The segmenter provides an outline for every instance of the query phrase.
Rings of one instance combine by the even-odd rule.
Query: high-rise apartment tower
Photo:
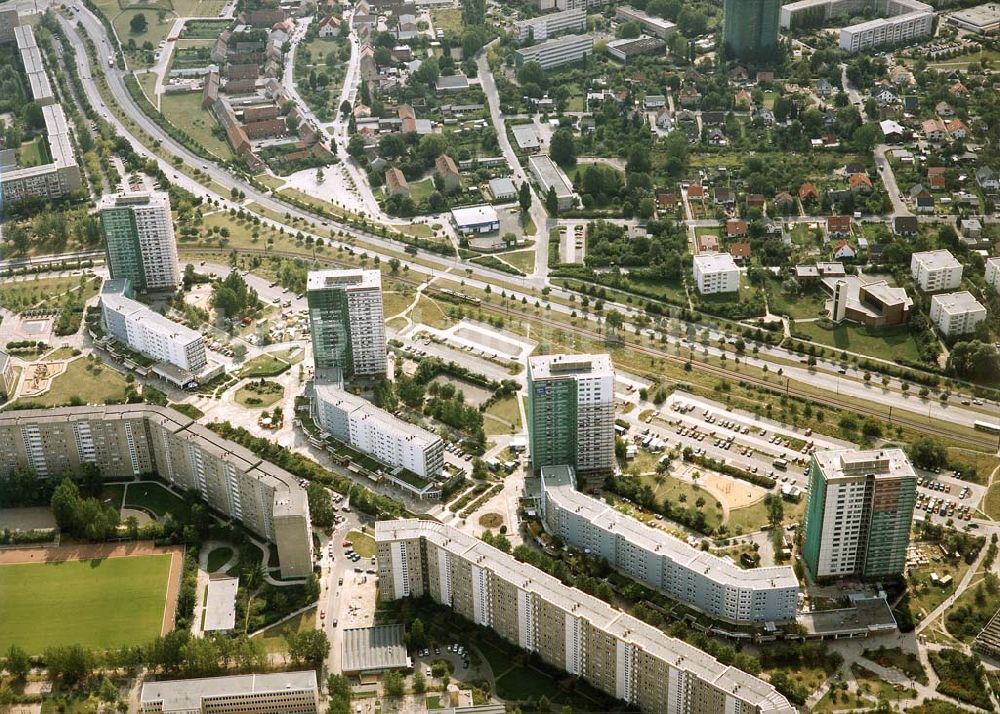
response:
[[[323,270],[309,272],[307,287],[307,299],[316,371],[339,369],[343,377],[384,377],[387,368],[385,331],[380,272],[376,270]]]
[[[777,0],[724,0],[723,43],[728,56],[739,60],[752,59],[767,59],[766,54],[777,47],[779,20],[781,2]]]
[[[615,465],[614,442],[614,371],[609,355],[562,355],[536,355],[528,359],[528,406],[527,410],[529,443],[532,467],[536,472],[543,466],[567,465],[584,475],[611,471]]]
[[[103,196],[98,206],[106,247],[107,262],[112,278],[127,278],[133,289],[139,292],[167,290],[174,291],[180,283],[181,277],[169,198],[165,191]]]

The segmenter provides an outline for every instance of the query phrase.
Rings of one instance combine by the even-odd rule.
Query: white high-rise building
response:
[[[112,279],[127,279],[134,290],[141,292],[164,290],[175,290],[182,280],[168,194],[164,192],[145,192],[104,196],[98,204],[102,227],[105,236],[108,265]]]
[[[911,257],[911,275],[922,291],[929,292],[957,289],[961,282],[963,271],[963,265],[947,250],[938,250],[913,253]]]
[[[985,269],[985,279],[988,285],[992,286],[997,293],[1000,293],[1000,256],[987,258]]]
[[[344,376],[384,377],[387,369],[385,332],[380,271],[350,269],[310,271],[307,283],[307,298],[315,364],[317,370],[339,369]]]
[[[975,331],[977,325],[987,319],[987,309],[976,300],[972,294],[967,291],[957,292],[932,296],[930,310],[930,321],[946,336],[951,336],[967,334]]]
[[[128,280],[105,280],[101,290],[101,301],[102,317],[108,332],[130,349],[154,360],[167,363],[187,372],[197,373],[207,366],[207,357],[203,336],[194,330],[168,319],[141,303],[127,297]]]
[[[614,371],[609,354],[586,355],[561,354],[532,356],[528,361],[528,399],[527,410],[530,454],[532,466],[536,471],[543,466],[568,465],[585,474],[610,472],[615,466],[614,443]]]
[[[740,271],[733,258],[729,253],[704,253],[694,256],[693,262],[693,273],[699,293],[704,295],[718,293],[735,292],[739,290]]]
[[[394,468],[403,468],[423,478],[435,478],[441,475],[444,462],[444,443],[440,437],[412,424],[405,422],[377,407],[361,397],[347,392],[339,384],[318,382],[315,385],[315,414],[317,422],[323,430],[336,438]]]

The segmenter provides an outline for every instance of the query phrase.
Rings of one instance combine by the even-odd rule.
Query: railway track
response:
[[[721,378],[740,381],[775,392],[784,391],[787,396],[837,408],[861,415],[885,419],[886,415],[884,411],[841,399],[834,395],[826,395],[820,403],[815,394],[787,382],[784,390],[778,389],[773,383],[745,373],[736,373],[718,366],[691,360],[692,369]],[[975,446],[995,454],[997,442],[994,438],[963,431],[959,432],[942,426],[940,421],[932,424],[905,416],[906,410],[899,410],[892,415],[891,422],[924,433]],[[543,316],[530,316],[532,321],[546,327],[583,338],[600,341],[604,339],[604,334],[587,327],[567,325]],[[688,362],[687,358],[674,355],[633,342],[629,347],[634,352],[682,366]],[[310,257],[288,251],[270,251],[259,249],[236,249],[237,253],[252,255],[305,259]],[[483,301],[477,307],[486,312],[509,318],[511,310]],[[325,256],[316,256],[315,262],[344,267],[356,267],[350,263]],[[217,255],[224,250],[207,248],[185,248],[184,253]],[[407,277],[400,273],[392,278],[408,285],[417,286],[425,281]]]

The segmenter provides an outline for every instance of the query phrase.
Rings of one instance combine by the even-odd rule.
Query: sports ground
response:
[[[0,552],[0,653],[16,643],[31,654],[41,653],[48,646],[78,644],[97,649],[148,642],[156,636],[169,631],[173,623],[183,559],[182,548],[154,548],[151,544],[132,543],[125,545],[82,545]]]

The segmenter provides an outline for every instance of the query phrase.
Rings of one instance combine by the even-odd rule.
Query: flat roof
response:
[[[209,579],[205,610],[204,631],[228,631],[234,629],[236,612],[236,599],[239,581],[239,577],[224,577]]]
[[[411,664],[403,641],[404,627],[401,623],[360,628],[343,629],[342,662],[341,670],[345,672],[360,672],[409,668]]]
[[[170,339],[186,345],[203,340],[202,335],[182,324],[175,322],[156,312],[144,304],[127,297],[122,292],[101,291],[101,305],[117,313],[130,320],[142,322],[144,326],[151,328],[157,333]]]
[[[595,628],[621,640],[633,644],[646,653],[719,688],[759,707],[761,714],[770,713],[793,714],[795,710],[781,694],[769,684],[745,672],[723,664],[707,653],[664,632],[578,589],[564,585],[561,581],[539,569],[518,561],[511,556],[456,528],[435,522],[413,519],[378,521],[375,525],[375,542],[418,539],[423,538],[467,561],[480,564],[505,581],[577,617],[584,618]]]
[[[610,355],[605,354],[558,354],[529,356],[528,361],[529,374],[533,380],[574,376],[596,377],[601,376],[614,376],[614,370]]]
[[[489,188],[491,193],[494,197],[517,193],[517,190],[511,178],[509,177],[502,177],[489,180]]]
[[[538,177],[546,190],[552,186],[555,190],[557,197],[573,196],[573,186],[560,168],[548,156],[536,155],[528,158],[529,166]]]
[[[961,263],[947,250],[941,249],[932,251],[918,252],[912,254],[912,259],[917,261],[927,269],[932,270],[950,268],[962,268]]]
[[[932,303],[938,303],[943,311],[948,314],[956,314],[985,311],[985,307],[975,299],[975,298],[969,291],[963,291],[945,294],[932,296]]]
[[[379,270],[346,269],[326,269],[324,270],[309,271],[307,281],[307,289],[311,291],[333,288],[340,288],[345,290],[360,289],[381,288],[381,274]]]
[[[516,124],[511,127],[515,140],[519,147],[523,149],[534,148],[539,148],[541,144],[540,138],[534,124]]]
[[[731,254],[727,253],[703,253],[694,256],[694,262],[702,273],[714,273],[732,271],[738,271],[738,268]]]
[[[351,393],[342,388],[339,383],[331,381],[318,381],[314,386],[315,394],[320,401],[335,405],[355,418],[365,421],[378,422],[384,430],[403,437],[410,441],[429,446],[442,440],[440,437],[423,428],[405,421],[378,407],[362,397]]]
[[[953,12],[949,16],[958,20],[970,26],[982,29],[988,29],[992,26],[1000,23],[1000,4],[996,3],[987,3],[985,4]]]
[[[813,458],[827,482],[836,479],[873,475],[877,477],[897,478],[916,477],[914,470],[904,451],[898,448],[870,450],[839,449],[815,451]]]
[[[457,226],[473,226],[491,223],[497,223],[499,219],[495,209],[491,206],[485,204],[481,205],[462,208],[452,209],[451,214],[453,219]]]
[[[650,527],[616,510],[607,504],[577,491],[571,467],[566,466],[542,468],[542,478],[546,493],[564,510],[585,518],[599,528],[612,533],[646,550],[668,558],[678,564],[703,574],[714,582],[750,589],[798,588],[799,584],[791,566],[744,569],[727,560],[690,546],[672,535]]]
[[[146,681],[142,686],[141,703],[162,702],[163,712],[201,710],[201,701],[206,698],[286,691],[317,690],[316,674],[314,670],[307,671],[241,675],[222,677],[164,681]]]
[[[896,630],[897,624],[885,598],[856,598],[849,607],[830,610],[815,611],[800,613],[796,619],[797,623],[805,628],[807,634],[821,636],[876,633]]]

